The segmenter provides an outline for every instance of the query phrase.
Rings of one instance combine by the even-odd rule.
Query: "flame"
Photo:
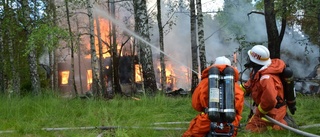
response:
[[[92,70],[87,70],[87,89],[90,90],[91,89],[92,81]]]
[[[103,43],[102,41],[102,48],[103,58],[109,57],[111,56],[109,52],[106,52],[109,50],[110,40],[110,34],[109,27],[110,29],[109,23],[106,19],[100,18],[99,17],[98,22],[99,20],[100,32],[101,40],[104,41]],[[94,29],[95,39],[94,37],[95,43],[95,48],[97,53],[97,57],[99,57],[99,40],[97,36],[98,36],[97,29],[97,20],[95,20],[94,21]],[[91,55],[89,54],[84,58],[91,58]],[[90,44],[89,42],[87,46],[89,50],[90,48]],[[109,43],[106,45],[104,42]]]
[[[138,82],[142,82],[142,76],[141,69],[141,65],[139,64],[135,64],[135,81]]]
[[[166,66],[165,70],[166,72],[166,82],[165,84],[167,89],[170,88],[172,90],[176,88],[176,84],[177,82],[173,68],[172,64],[167,63]],[[159,71],[160,73],[161,71],[161,68],[160,63],[158,63],[158,67],[157,67]],[[159,80],[161,83],[161,73],[160,74]]]
[[[61,78],[61,84],[64,85],[68,84],[69,75],[69,71],[61,71],[61,76],[62,80]]]

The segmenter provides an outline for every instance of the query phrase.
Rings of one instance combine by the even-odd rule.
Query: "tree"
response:
[[[284,0],[280,2],[275,3],[275,1],[273,0],[264,0],[263,2],[264,8],[264,12],[258,12],[254,11],[247,14],[249,15],[255,13],[264,15],[265,19],[267,32],[268,40],[268,48],[270,52],[270,58],[280,58],[280,51],[281,43],[283,39],[287,23],[287,19],[288,13],[287,8],[290,7],[287,0]],[[279,32],[277,24],[277,18],[278,17],[279,17],[281,21],[281,25],[280,32]],[[278,16],[277,15],[278,12]]]
[[[51,89],[53,89],[57,90],[57,88],[58,78],[56,72],[57,74],[57,63],[55,63],[55,49],[54,49],[50,52],[49,53],[49,58],[50,74],[50,83]],[[48,0],[48,8],[45,9],[47,9],[49,24],[50,26],[57,27],[56,19],[57,21],[56,9],[55,0]]]
[[[5,89],[4,78],[4,69],[3,65],[0,65],[0,94],[3,94]],[[4,64],[4,59],[3,55],[4,51],[3,49],[4,49],[2,37],[0,37],[0,63],[3,64]],[[2,22],[0,22],[0,26],[2,26]],[[0,32],[1,34],[2,32],[2,31]],[[1,30],[3,30],[2,28]],[[2,34],[1,36],[3,36]]]
[[[79,77],[80,89],[80,93],[83,94],[83,88],[82,84],[83,84],[82,80],[81,65],[81,46],[83,46],[81,43],[80,38],[80,34],[81,36],[79,29],[79,23],[78,16],[76,16],[76,29],[77,27],[76,32],[76,37],[77,35],[76,41],[76,45],[78,45],[78,54],[77,52],[78,56],[78,69],[79,67],[78,73]]]
[[[116,28],[116,24],[112,23],[110,29],[111,27],[110,36],[110,48],[112,59],[112,76],[113,82],[112,80],[113,86],[112,84],[114,93],[119,94],[121,94],[122,93],[120,85],[119,72],[119,60],[120,54],[117,50],[118,45],[117,42]],[[113,0],[110,1],[110,6],[109,6],[111,14],[115,19],[115,1]]]
[[[202,7],[201,0],[196,0],[197,6],[196,5],[197,9],[197,17],[198,31],[199,51],[200,64],[200,68],[201,72],[207,67],[206,64],[207,64],[206,57],[205,43],[204,36],[204,29],[203,20]]]
[[[274,4],[275,4],[274,0],[264,0],[264,4],[265,8],[264,7],[265,17],[266,26],[268,37],[268,48],[270,52],[270,57],[273,58],[280,58],[280,48],[282,40],[284,35],[286,24],[286,15],[287,14],[282,14],[282,24],[280,34],[279,34],[276,21],[276,12]],[[285,13],[286,8],[286,4],[286,0],[283,0],[283,6],[281,7],[285,7],[285,8],[281,9],[285,11],[282,12]]]
[[[139,52],[140,61],[142,66],[143,80],[145,91],[150,93],[153,94],[155,93],[157,89],[153,64],[152,53],[151,47],[147,45],[147,44],[140,41],[138,41],[137,44]],[[142,36],[145,40],[150,41],[149,35],[148,18],[147,11],[146,0],[135,0],[134,3],[135,23],[135,31]]]
[[[38,71],[37,54],[36,48],[33,41],[29,41],[28,45],[27,43],[28,48],[27,53],[28,56],[29,70],[31,82],[32,95],[38,95],[40,92],[40,83]],[[20,18],[22,22],[21,22],[23,26],[25,32],[24,33],[27,38],[31,35],[32,31],[32,29],[36,27],[36,23],[31,23],[39,18],[38,15],[37,10],[32,10],[29,6],[29,1],[27,1],[21,0],[23,1],[18,1],[20,2],[23,14],[22,15]],[[32,3],[36,6],[33,7],[36,8],[37,7],[37,3]],[[33,15],[33,19],[30,18],[31,14]]]
[[[197,70],[196,72],[198,72],[198,52],[196,33],[196,21],[195,6],[195,2],[194,0],[190,0],[190,13],[191,35],[191,44],[192,64],[192,68],[193,70]],[[193,92],[198,84],[199,81],[198,74],[192,71],[191,89],[191,93],[193,94]]]
[[[89,21],[89,31],[90,41],[91,59],[92,77],[92,91],[95,96],[96,97],[100,97],[97,95],[101,95],[101,85],[100,85],[98,61],[96,53],[94,37],[94,19],[92,10],[93,6],[91,0],[86,0],[87,4],[87,8]]]
[[[73,33],[71,29],[70,15],[69,12],[69,4],[68,0],[65,0],[66,11],[67,19],[68,28],[70,40],[71,58],[71,75],[72,85],[73,89],[72,89],[76,96],[78,96],[78,94],[75,78],[74,63],[74,46],[73,37]]]
[[[102,91],[106,91],[106,87],[104,77],[104,73],[105,75],[104,70],[103,61],[102,61],[104,57],[103,58],[102,43],[101,32],[100,27],[100,23],[98,15],[95,20],[96,20],[96,28],[98,43],[99,63],[100,73],[99,71],[100,75],[100,84],[102,87],[101,86],[102,90]],[[98,95],[101,96],[105,93],[100,94],[102,95]]]
[[[15,14],[15,10],[11,8],[10,2],[3,2],[4,7],[3,22],[1,23],[2,37],[3,47],[1,43],[1,47],[2,55],[5,55],[5,51],[9,53],[7,54],[9,58],[6,58],[10,61],[4,61],[5,57],[1,57],[2,61],[1,70],[2,71],[1,78],[3,82],[7,81],[8,79],[8,86],[7,88],[11,94],[20,95],[20,86],[21,88],[20,80],[19,63],[19,59],[15,51],[19,49],[18,45],[17,47],[17,42],[13,40],[16,38],[15,33],[19,30],[19,26],[14,15]],[[7,70],[11,71],[7,73],[5,73],[4,68],[8,68]],[[5,83],[0,87],[2,87],[4,92],[5,88]],[[4,76],[7,75],[7,78]]]
[[[307,0],[303,1],[297,1],[297,9],[301,10],[299,11],[297,17],[292,17],[290,21],[297,24],[301,25],[301,29],[304,33],[308,35],[308,37],[312,43],[319,45],[320,45],[320,0]]]
[[[164,45],[163,38],[164,40],[163,34],[163,30],[161,12],[161,0],[157,0],[157,14],[158,12],[157,17],[159,33],[159,42],[160,50],[164,52]],[[160,54],[160,58],[161,74],[161,88],[163,92],[165,89],[166,79],[165,60],[164,55],[161,51]]]

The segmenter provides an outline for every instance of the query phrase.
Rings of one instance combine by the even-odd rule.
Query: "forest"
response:
[[[214,61],[215,57],[223,55],[233,60],[233,65],[242,70],[246,56],[242,54],[254,45],[259,44],[268,46],[272,58],[282,58],[295,69],[295,78],[306,78],[318,64],[319,55],[320,13],[319,0],[308,0],[304,1],[286,0],[277,1],[271,0],[257,1],[246,0],[242,1],[228,0],[223,1],[213,0],[207,0],[203,2],[196,0],[185,1],[181,0],[170,1],[162,0],[153,1],[107,0],[31,0],[27,1],[17,0],[1,0],[0,5],[0,17],[1,21],[0,40],[0,88],[1,94],[22,95],[30,94],[39,96],[44,88],[68,96],[80,96],[88,93],[99,98],[112,99],[115,94],[122,94],[128,96],[140,92],[150,95],[160,92],[167,92],[181,90],[191,93],[199,82],[200,72]]]

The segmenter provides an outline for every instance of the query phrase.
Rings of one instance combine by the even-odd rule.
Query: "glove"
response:
[[[296,105],[295,101],[294,103],[289,103],[287,104],[290,112],[293,116],[294,115],[296,110],[297,110],[295,103]]]
[[[294,115],[296,110],[296,106],[292,106],[290,107],[291,106],[288,107],[291,114]]]

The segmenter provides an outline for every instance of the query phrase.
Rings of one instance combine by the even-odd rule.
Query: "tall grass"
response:
[[[36,97],[29,96],[23,97],[10,97],[4,96],[0,97],[0,131],[5,131],[10,133],[0,133],[0,136],[13,137],[66,137],[95,137],[99,135],[117,137],[180,137],[189,126],[188,122],[196,116],[198,112],[191,108],[191,96],[183,97],[168,97],[160,94],[154,97],[141,96],[137,96],[141,100],[137,100],[130,98],[117,96],[111,100],[78,99],[62,98],[53,94],[48,94]],[[320,106],[316,103],[320,101],[319,97],[303,96],[298,97],[298,109],[294,117],[299,126],[315,124],[320,123]],[[238,136],[252,137],[259,136],[300,136],[292,132],[286,130],[282,131],[271,131],[261,134],[245,133],[242,126]],[[319,126],[318,127],[303,129],[304,131],[320,135]],[[245,124],[249,109],[245,108],[243,116],[242,124]],[[64,128],[66,129],[47,131],[43,128]],[[75,127],[91,127],[91,129],[69,129]],[[99,127],[109,127],[112,129],[106,130],[100,130]],[[167,122],[187,122],[188,123],[173,124]],[[154,125],[160,122],[164,124]],[[117,128],[111,127],[112,126],[117,126]]]

